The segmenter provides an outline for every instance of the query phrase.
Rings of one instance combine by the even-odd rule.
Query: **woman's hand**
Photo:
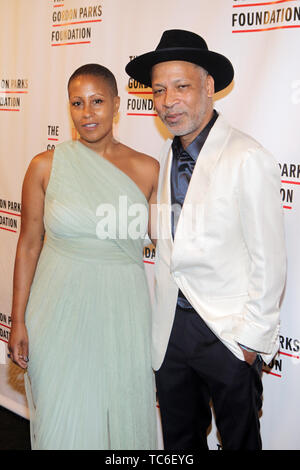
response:
[[[28,345],[28,336],[26,327],[24,322],[18,323],[14,323],[13,322],[8,345],[8,349],[10,353],[10,357],[12,361],[25,370],[27,367],[29,350]]]

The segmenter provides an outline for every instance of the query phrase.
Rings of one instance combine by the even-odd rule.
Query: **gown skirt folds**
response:
[[[25,382],[31,418],[32,449],[130,449],[157,449],[157,430],[155,400],[155,388],[150,356],[151,322],[150,300],[143,264],[143,237],[135,234],[146,233],[148,205],[146,198],[134,182],[114,165],[77,140],[59,144],[54,153],[51,175],[46,193],[44,220],[46,231],[46,240],[39,259],[26,311],[26,322],[29,338],[29,362]]]

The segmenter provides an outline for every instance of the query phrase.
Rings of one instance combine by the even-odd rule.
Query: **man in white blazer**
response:
[[[192,32],[180,30],[164,31],[156,50],[137,57],[126,66],[127,73],[140,82],[152,87],[155,107],[160,117],[174,136],[174,140],[168,140],[162,153],[158,193],[157,238],[155,276],[156,296],[153,314],[153,358],[162,422],[165,449],[207,449],[207,429],[211,422],[210,399],[214,406],[216,422],[224,449],[262,449],[259,425],[262,389],[261,377],[262,361],[269,363],[278,350],[279,306],[285,282],[285,247],[282,210],[280,198],[280,174],[278,165],[271,155],[254,139],[231,127],[222,116],[214,110],[213,95],[230,84],[234,75],[230,61],[222,55],[209,50],[203,38]]]

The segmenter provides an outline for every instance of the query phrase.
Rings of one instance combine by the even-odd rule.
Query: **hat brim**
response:
[[[125,69],[128,75],[144,85],[151,87],[151,70],[153,66],[161,62],[174,61],[184,61],[193,63],[202,67],[214,78],[215,86],[215,92],[220,91],[228,86],[232,82],[234,75],[234,70],[230,61],[224,56],[218,53],[212,51],[193,48],[180,48],[175,48],[161,49],[144,54],[137,57],[128,63]]]

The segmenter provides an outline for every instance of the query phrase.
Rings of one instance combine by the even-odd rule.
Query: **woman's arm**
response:
[[[11,354],[11,359],[22,368],[26,368],[28,359],[28,342],[27,331],[25,325],[25,312],[29,296],[31,286],[42,247],[45,231],[43,222],[44,208],[45,185],[48,181],[49,177],[52,159],[52,154],[46,152],[36,156],[31,162],[26,173],[23,184],[22,193],[22,204],[21,227],[20,234],[17,246],[14,271],[12,313],[12,325],[8,347]]]

